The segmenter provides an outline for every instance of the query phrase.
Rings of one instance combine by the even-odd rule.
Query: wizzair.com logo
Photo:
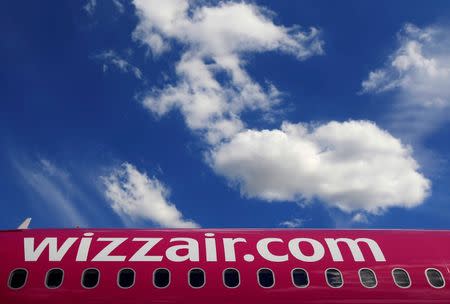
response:
[[[156,237],[137,237],[133,238],[119,237],[100,237],[94,238],[94,233],[86,233],[81,237],[69,237],[65,239],[61,239],[54,237],[48,237],[37,243],[34,238],[24,238],[24,260],[32,262],[48,258],[48,261],[61,261],[69,250],[76,250],[76,261],[81,262],[91,261],[96,262],[159,262],[163,261],[180,262],[198,262],[202,261],[211,262],[218,262],[218,245],[221,241],[220,250],[224,250],[220,255],[225,262],[234,262],[243,260],[247,262],[255,261],[255,254],[248,253],[237,257],[237,247],[245,244],[256,249],[255,253],[264,260],[271,262],[285,262],[293,259],[303,262],[316,262],[322,260],[328,250],[333,261],[345,261],[341,249],[344,249],[351,253],[354,261],[362,263],[366,260],[361,247],[365,246],[371,253],[373,259],[378,262],[386,262],[385,256],[376,241],[368,238],[324,238],[322,243],[315,239],[309,238],[295,238],[288,240],[273,237],[260,239],[254,244],[248,243],[246,239],[241,237],[233,238],[216,238],[213,233],[205,233],[203,239],[183,237],[176,237],[166,240]],[[89,252],[92,244],[96,244],[97,249],[101,243],[101,249],[93,253]],[[166,248],[156,250],[154,249],[163,243],[167,244]],[[272,250],[273,246],[282,247],[284,252]],[[130,251],[128,255],[118,255],[117,252],[122,252]],[[48,257],[44,253],[48,251]],[[200,247],[199,242],[203,243]]]

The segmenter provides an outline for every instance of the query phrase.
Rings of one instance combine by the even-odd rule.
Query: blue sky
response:
[[[33,227],[282,227],[353,228],[450,228],[450,170],[448,164],[450,152],[450,4],[444,0],[426,4],[422,1],[278,1],[226,2],[170,0],[165,2],[112,0],[98,1],[29,2],[26,9],[17,2],[2,3],[0,11],[2,42],[0,46],[1,76],[0,105],[0,178],[1,228],[14,228],[26,217],[33,217]]]

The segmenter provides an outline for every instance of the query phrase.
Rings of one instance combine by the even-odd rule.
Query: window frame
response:
[[[303,268],[293,268],[291,271],[291,280],[293,285],[297,288],[307,288],[310,284],[309,274],[307,270]],[[299,286],[295,284],[294,278],[293,274],[295,270],[303,270],[306,274],[308,281],[308,283],[304,286]]]
[[[428,267],[430,268],[425,269],[425,276],[430,286],[436,289],[441,289],[445,287],[446,285],[446,281],[444,276],[441,271],[436,268]],[[429,270],[433,270],[438,272],[442,278],[442,279],[444,283],[442,286],[438,287],[434,286],[431,282],[427,274],[427,273]]]
[[[256,275],[257,275],[257,280],[258,284],[261,288],[268,289],[275,287],[276,281],[275,275],[272,269],[267,267],[261,267],[263,268],[259,268]],[[273,284],[270,286],[266,287],[261,285],[259,278],[259,274],[261,270],[266,270],[266,269],[270,271],[272,274],[273,280]]]
[[[122,289],[128,289],[133,288],[136,282],[136,272],[133,268],[127,267],[123,267],[125,268],[121,268],[117,273],[117,286]],[[121,285],[119,283],[120,279],[120,275],[123,270],[131,270],[133,273],[133,282],[130,286],[126,287],[119,286]]]
[[[378,285],[378,279],[374,270],[366,267],[367,268],[361,268],[358,270],[358,274],[361,285],[366,288],[372,289],[377,287]],[[368,270],[374,275],[375,281],[375,285],[370,287],[363,284],[361,274],[362,269],[363,270]]]
[[[52,268],[48,270],[46,274],[44,284],[45,282],[45,287],[48,289],[57,289],[61,287],[64,281],[65,275],[65,273],[63,269],[56,267],[57,268]],[[49,274],[49,273],[54,270],[60,270],[62,272],[62,276],[60,284],[56,287],[49,287],[47,282]]]
[[[152,278],[152,282],[154,287],[160,289],[164,289],[169,287],[171,283],[171,271],[169,269],[165,268],[156,268],[153,272]],[[160,287],[155,284],[155,275],[158,270],[167,270],[167,271],[169,275],[169,280],[167,285],[163,287]]]
[[[189,269],[188,274],[188,283],[190,287],[195,289],[199,289],[203,288],[206,284],[206,279],[207,281],[206,274],[206,273],[203,268],[198,267],[194,267],[194,268]],[[191,285],[190,276],[192,270],[201,270],[203,273],[204,281],[202,285],[201,286],[195,287]]]
[[[223,284],[226,288],[233,289],[238,288],[241,284],[241,275],[239,270],[235,268],[230,267],[223,270],[222,275]],[[237,272],[238,276],[238,284],[236,286],[232,287],[228,286],[225,282],[225,272],[228,270],[235,270]]]
[[[25,287],[26,284],[28,280],[29,273],[28,269],[24,268],[16,268],[12,270],[11,270],[9,274],[8,281],[8,287],[13,290],[19,290]],[[15,288],[11,286],[11,281],[13,273],[18,270],[24,270],[26,273],[25,279],[23,285],[21,287]]]
[[[412,285],[412,281],[410,276],[407,270],[403,268],[397,267],[392,269],[391,274],[394,282],[396,286],[403,289],[407,289],[411,287]],[[398,284],[395,278],[394,273],[395,270],[400,270],[404,271],[407,275],[409,281],[409,285],[404,287],[399,285]]]
[[[337,268],[329,267],[331,268],[327,268],[324,273],[325,276],[325,280],[328,286],[332,288],[337,289],[342,288],[344,285],[344,277],[341,271]],[[342,282],[340,286],[333,286],[329,283],[327,273],[330,270],[335,270],[339,272]]]
[[[81,286],[85,289],[93,289],[97,287],[100,283],[101,273],[99,269],[94,267],[90,267],[85,269],[84,269],[81,276]],[[98,279],[96,285],[95,285],[92,287],[87,287],[83,284],[85,272],[89,270],[96,270],[98,274]]]

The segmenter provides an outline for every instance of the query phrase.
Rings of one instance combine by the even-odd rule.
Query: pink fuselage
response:
[[[144,229],[140,230],[108,229],[34,229],[0,231],[0,303],[66,304],[77,303],[198,303],[218,304],[263,303],[353,303],[357,304],[422,303],[450,303],[450,231],[388,230],[325,230],[281,229],[184,229],[170,230]],[[83,270],[94,267],[100,272],[99,285],[87,290],[81,284]],[[52,289],[46,288],[46,273],[55,267],[64,271],[63,281],[60,287]],[[135,281],[133,286],[125,289],[118,286],[118,272],[126,267],[135,270]],[[170,284],[165,288],[156,288],[153,284],[153,271],[159,268],[170,270]],[[432,267],[441,272],[447,284],[442,288],[433,288],[428,281],[424,271]],[[25,269],[28,273],[26,283],[19,289],[9,288],[10,273],[16,269]],[[223,270],[233,268],[240,272],[240,285],[234,289],[225,287],[223,281]],[[192,288],[188,281],[188,271],[196,267],[204,271],[206,282],[202,288]],[[272,269],[276,283],[270,288],[263,288],[258,284],[257,273],[260,268]],[[400,288],[394,282],[392,270],[396,268],[402,268],[409,273],[411,284],[410,288]],[[325,271],[331,267],[341,271],[344,284],[339,288],[332,288],[327,283]],[[291,273],[294,268],[302,268],[308,273],[309,285],[304,288],[297,288],[293,283]],[[362,268],[370,269],[376,274],[377,284],[374,288],[366,288],[360,283],[359,272]]]

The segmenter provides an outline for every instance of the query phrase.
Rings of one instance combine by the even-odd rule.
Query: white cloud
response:
[[[60,168],[59,168],[53,163],[49,160],[44,158],[40,158],[39,161],[42,170],[51,176],[57,177],[62,180],[67,180],[70,178],[70,174],[66,171]]]
[[[270,13],[253,4],[229,2],[221,2],[215,6],[205,5],[196,5],[185,0],[155,1],[135,0],[134,4],[140,21],[133,34],[134,39],[148,46],[156,57],[170,48],[170,43],[176,41],[185,47],[180,61],[176,65],[177,82],[164,88],[150,92],[143,102],[147,109],[160,116],[175,108],[181,111],[189,128],[203,133],[208,142],[214,144],[232,136],[245,127],[239,116],[244,110],[256,110],[267,111],[280,102],[280,94],[274,85],[269,83],[263,86],[253,80],[245,69],[244,54],[271,51],[279,51],[292,54],[301,60],[322,53],[322,42],[319,37],[319,29],[313,28],[303,32],[298,26],[289,28],[274,24],[270,17]]]
[[[369,221],[367,217],[364,213],[356,213],[352,218],[352,222],[357,223],[365,224],[369,223]]]
[[[123,12],[124,14],[125,9],[123,3],[121,1],[117,0],[112,0],[114,5],[118,11],[118,12],[122,14]]]
[[[132,221],[141,220],[149,220],[162,227],[183,228],[191,228],[200,227],[195,222],[183,219],[181,212],[174,205],[168,201],[168,190],[162,183],[155,178],[150,178],[144,173],[139,172],[134,166],[128,163],[124,163],[120,168],[116,168],[109,176],[102,177],[105,187],[105,195],[109,200],[114,211],[126,220],[131,219]]]
[[[419,171],[419,166],[413,158],[411,149],[373,123],[363,121],[335,122],[315,126],[311,125],[284,123],[280,130],[250,130],[241,118],[244,111],[258,111],[265,115],[281,102],[280,92],[270,81],[263,85],[255,81],[247,72],[245,58],[247,54],[274,51],[288,53],[300,60],[323,53],[319,30],[313,27],[306,31],[297,26],[289,27],[274,24],[271,13],[257,5],[240,2],[220,2],[215,5],[183,0],[157,1],[134,0],[139,22],[133,34],[134,39],[149,47],[156,58],[171,48],[171,44],[181,45],[181,56],[175,66],[176,82],[159,89],[153,88],[143,100],[143,105],[155,115],[162,116],[174,109],[178,109],[182,114],[189,128],[201,134],[209,145],[208,162],[215,171],[239,187],[243,195],[269,201],[294,201],[317,198],[332,206],[348,212],[355,210],[378,213],[392,206],[411,207],[421,204],[428,195],[431,183]],[[374,71],[364,86],[366,91],[379,90],[380,82],[386,90],[389,81],[385,81],[387,70]],[[409,64],[401,61],[398,65],[405,68]]]
[[[405,138],[414,140],[414,137],[420,137],[430,132],[444,122],[450,120],[450,88],[448,84],[450,80],[450,28],[435,26],[421,29],[411,24],[406,24],[398,34],[399,47],[388,59],[383,67],[370,72],[367,79],[362,82],[361,93],[381,93],[393,90],[396,94],[395,105],[390,119],[391,129]]]
[[[88,0],[84,6],[83,7],[84,10],[90,15],[92,15],[95,11],[95,7],[96,9],[97,4],[96,0]]]
[[[421,204],[428,194],[431,183],[418,171],[419,167],[413,158],[411,149],[385,131],[378,128],[375,124],[365,121],[349,121],[344,123],[332,122],[318,126],[284,123],[280,130],[248,130],[238,133],[231,141],[218,145],[209,156],[210,164],[216,172],[239,186],[242,194],[248,197],[254,197],[269,201],[296,201],[306,199],[318,198],[328,204],[347,212],[357,210],[378,213],[392,206],[413,207]]]
[[[394,88],[398,86],[399,85],[398,81],[389,78],[386,71],[382,70],[377,70],[369,72],[369,76],[368,79],[363,81],[362,84],[362,92],[371,92],[369,91],[381,92],[389,90]]]
[[[398,88],[408,97],[408,102],[415,103],[428,107],[433,106],[438,107],[447,106],[450,102],[450,89],[448,85],[450,73],[450,52],[448,48],[450,45],[450,30],[436,27],[432,27],[421,29],[411,24],[406,24],[398,36],[400,46],[389,59],[385,67],[371,72],[370,71],[368,79],[362,82],[362,92],[381,92]]]
[[[120,57],[117,53],[112,50],[108,50],[108,51],[103,52],[98,55],[95,56],[95,58],[102,60],[105,62],[103,66],[103,71],[106,72],[108,68],[108,64],[116,67],[123,72],[127,73],[131,73],[138,79],[142,79],[142,73],[140,69],[134,66],[128,62],[124,59]]]
[[[291,220],[287,220],[280,223],[280,227],[281,226],[289,228],[295,228],[302,227],[304,224],[305,220],[297,218],[295,218]]]

